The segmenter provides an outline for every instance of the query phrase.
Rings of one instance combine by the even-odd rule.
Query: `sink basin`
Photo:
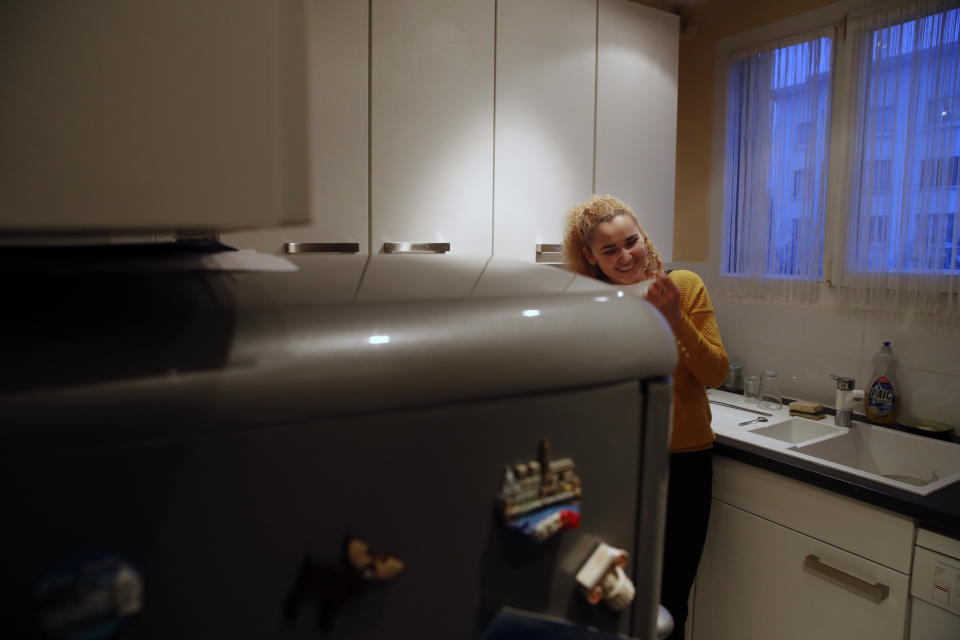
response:
[[[850,428],[834,426],[832,417],[817,421],[789,416],[786,409],[763,413],[769,423],[753,422],[742,424],[758,417],[756,405],[744,405],[741,397],[721,391],[709,390],[712,425],[718,435],[791,456],[821,467],[833,469],[918,495],[926,495],[960,481],[960,444],[907,433],[899,430],[855,421]]]
[[[839,429],[840,434],[794,445],[786,451],[821,464],[921,495],[925,495],[960,480],[960,445],[901,432],[890,428],[855,422],[849,429],[815,424],[811,427]],[[801,435],[802,428],[783,423],[766,428],[784,427],[779,433],[784,436]]]
[[[843,427],[837,427],[828,423],[793,418],[788,421],[768,426],[762,426],[749,430],[753,433],[785,442],[792,443],[806,442],[823,436],[844,434],[848,430]]]

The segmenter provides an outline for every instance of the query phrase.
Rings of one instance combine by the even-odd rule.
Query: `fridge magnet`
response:
[[[123,557],[107,551],[91,551],[74,556],[45,575],[37,587],[37,619],[48,637],[69,640],[80,639],[95,640],[113,637],[132,616],[140,612],[143,607],[143,579],[138,570]]]
[[[352,538],[347,541],[346,555],[349,563],[365,580],[388,581],[393,579],[404,569],[404,563],[394,556],[384,553],[374,553],[370,551],[368,543],[360,539]]]
[[[616,611],[622,610],[634,599],[635,587],[623,570],[627,563],[628,557],[627,552],[604,543],[600,543],[577,573],[576,580],[590,604],[595,605],[604,600],[610,608]]]
[[[303,560],[295,583],[284,604],[284,617],[291,622],[295,620],[305,600],[315,601],[318,628],[323,631],[332,631],[337,613],[345,603],[362,595],[372,583],[385,583],[393,580],[404,570],[404,563],[394,555],[371,551],[368,543],[358,538],[347,537],[339,560],[334,563],[322,563],[309,556]]]
[[[564,530],[579,528],[580,514],[581,481],[575,470],[575,464],[572,458],[550,460],[550,446],[548,440],[541,440],[538,459],[506,466],[498,498],[498,507],[507,527],[534,542],[542,542]]]

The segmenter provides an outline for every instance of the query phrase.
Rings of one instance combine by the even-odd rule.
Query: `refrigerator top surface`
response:
[[[44,425],[73,424],[78,414],[123,415],[129,424],[174,429],[180,415],[191,415],[190,423],[212,428],[465,401],[670,376],[676,364],[676,347],[667,323],[651,305],[619,288],[557,268],[499,258],[439,255],[293,256],[296,271],[267,272],[118,270],[93,272],[18,273],[8,269],[0,272],[13,312],[5,314],[1,341],[7,364],[0,375],[0,412],[8,417],[0,431],[5,436]]]

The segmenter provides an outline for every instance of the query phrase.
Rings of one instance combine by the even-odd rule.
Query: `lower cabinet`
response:
[[[856,502],[857,509],[869,509],[854,521],[817,523],[818,510],[804,505],[817,504],[815,498],[843,501],[847,499],[752,467],[718,457],[717,474],[709,531],[696,582],[692,620],[693,640],[810,639],[821,640],[859,638],[902,640],[906,630],[909,592],[909,566],[898,571],[872,559],[855,546],[844,549],[830,543],[831,529],[862,530],[866,540],[876,535],[888,537],[898,548],[912,536],[913,523],[891,513]],[[765,485],[781,483],[779,506],[759,499],[747,492],[731,492],[744,478],[744,472]],[[770,519],[770,514],[793,503],[808,512],[791,517],[811,521],[811,529],[819,529],[817,537]],[[728,472],[741,477],[731,482],[722,475]],[[718,499],[718,494],[731,493],[730,500]],[[899,564],[898,550],[890,564]],[[802,497],[805,492],[825,494]]]

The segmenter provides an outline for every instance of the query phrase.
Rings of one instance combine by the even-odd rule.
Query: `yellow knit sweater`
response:
[[[718,387],[724,382],[728,373],[729,361],[721,340],[710,297],[700,277],[691,271],[675,270],[669,276],[679,289],[683,314],[681,322],[673,329],[678,350],[678,364],[674,372],[673,420],[670,452],[685,452],[703,450],[711,447],[715,437],[710,425],[712,417],[705,386]]]

